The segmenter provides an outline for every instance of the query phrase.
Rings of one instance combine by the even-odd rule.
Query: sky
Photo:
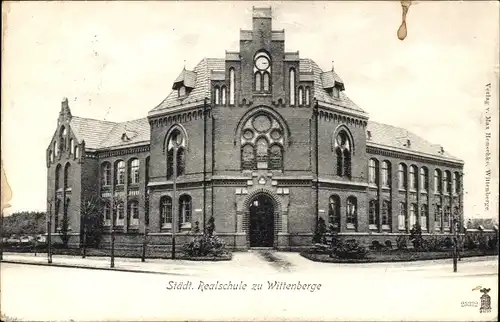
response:
[[[399,2],[229,2],[99,2],[3,2],[1,151],[4,168],[13,196],[6,214],[23,210],[46,210],[46,167],[45,152],[55,131],[62,98],[67,96],[73,115],[115,121],[124,121],[143,117],[169,94],[173,82],[184,66],[190,70],[204,57],[225,57],[225,50],[239,51],[239,29],[251,29],[252,6],[273,6],[273,29],[285,29],[285,50],[299,51],[301,57],[314,59],[325,71],[333,66],[345,83],[345,93],[375,121],[406,128],[433,143],[440,144],[451,154],[464,160],[465,217],[498,217],[498,152],[499,4],[495,1],[436,2],[414,1],[407,16],[408,36],[402,42],[396,37],[401,20],[401,6]],[[492,82],[489,114],[493,117],[490,146],[493,163],[485,164],[485,148],[486,86]],[[489,211],[485,210],[485,172],[492,169]]]

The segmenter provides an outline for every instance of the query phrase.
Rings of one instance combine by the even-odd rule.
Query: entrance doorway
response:
[[[251,202],[250,209],[250,247],[272,247],[274,239],[274,205],[272,199],[265,194],[260,194]]]

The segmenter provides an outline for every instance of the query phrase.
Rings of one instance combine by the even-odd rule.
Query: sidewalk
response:
[[[114,264],[114,268],[110,268],[110,257],[87,257],[64,255],[52,255],[52,264],[48,264],[47,253],[38,253],[35,257],[35,253],[10,253],[8,252],[3,254],[2,262],[33,265],[90,269],[108,270],[141,273],[151,273],[180,276],[213,275],[219,275],[223,272],[227,274],[230,271],[237,271],[244,274],[273,273],[277,272],[271,266],[266,263],[255,254],[250,252],[234,253],[231,261],[193,261],[177,259],[176,260],[166,259],[147,259],[142,263],[140,258],[131,258],[115,257]],[[265,265],[256,265],[260,261]]]

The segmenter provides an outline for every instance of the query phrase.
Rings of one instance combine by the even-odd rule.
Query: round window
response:
[[[265,115],[259,115],[255,117],[252,124],[255,129],[259,132],[265,132],[269,130],[271,126],[271,120]]]
[[[254,135],[253,131],[249,129],[246,129],[243,133],[243,137],[248,140],[252,139]]]
[[[281,137],[281,131],[277,129],[276,129],[271,132],[271,138],[275,140],[279,140]]]

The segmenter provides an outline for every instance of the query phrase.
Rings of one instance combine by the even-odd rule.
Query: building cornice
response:
[[[323,101],[317,100],[318,104],[318,106],[332,112],[340,112],[344,114],[364,119],[364,120],[368,120],[369,116],[366,112],[361,112],[350,109],[342,106],[329,103]]]
[[[366,143],[367,149],[367,153],[383,155],[383,151],[391,152],[396,154],[395,157],[402,159],[406,156],[415,156],[422,159],[417,161],[429,162],[446,163],[450,164],[454,166],[463,166],[464,162],[461,160],[449,158],[444,156],[440,157],[427,153],[409,150],[399,148],[380,144],[368,141]]]
[[[202,100],[199,100],[185,104],[181,104],[173,107],[166,108],[159,110],[154,110],[149,112],[147,117],[150,119],[183,111],[187,111],[187,110],[199,108],[204,106],[206,98]]]

